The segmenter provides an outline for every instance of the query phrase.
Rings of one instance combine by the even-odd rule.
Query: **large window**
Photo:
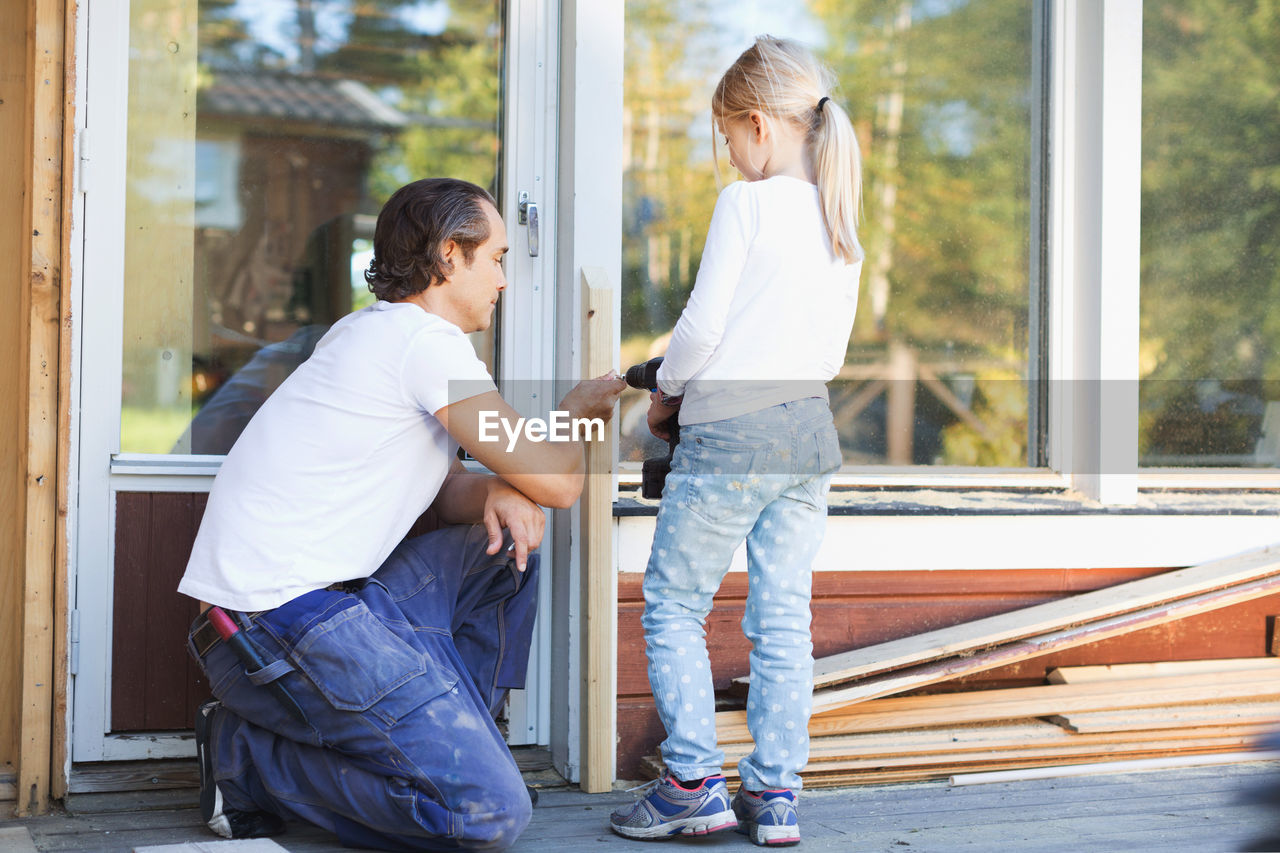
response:
[[[121,448],[125,453],[225,453],[261,402],[310,352],[330,323],[372,299],[360,274],[369,257],[374,216],[387,196],[404,182],[437,174],[465,178],[499,193],[504,3],[437,0],[134,0],[130,5],[130,38],[124,341]],[[475,341],[478,352],[494,367],[492,337]]]
[[[853,117],[864,153],[863,242],[867,249],[858,314],[844,369],[829,388],[846,464],[1025,467],[1043,464],[1037,380],[1042,374],[1038,268],[1030,256],[1044,244],[1034,212],[1041,160],[1032,144],[1040,73],[1033,65],[1033,5],[1025,0],[891,0],[863,3],[785,0],[627,0],[626,13],[622,359],[629,365],[659,354],[692,288],[717,191],[712,163],[710,97],[720,73],[762,32],[808,43],[839,77],[838,98]],[[622,459],[638,460],[659,450],[644,428],[645,399],[638,392],[624,402]]]
[[[1280,123],[1275,115],[1280,78],[1280,13],[1273,4],[1219,0],[1164,0],[1144,4],[1143,33],[1140,463],[1148,466],[1273,467],[1280,463]]]

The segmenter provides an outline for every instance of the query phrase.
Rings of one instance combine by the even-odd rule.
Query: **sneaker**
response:
[[[745,834],[758,846],[786,846],[798,844],[800,840],[795,794],[789,790],[768,790],[755,794],[740,788],[734,797],[732,807],[738,822],[738,832]]]
[[[213,760],[209,746],[214,713],[221,708],[221,701],[211,700],[198,707],[195,723],[195,732],[200,778],[200,806],[202,817],[213,832],[225,838],[234,839],[265,837],[279,834],[284,831],[283,821],[276,815],[263,811],[243,811],[225,807],[221,793],[214,779]]]
[[[729,800],[726,782],[722,775],[705,778],[700,787],[694,790],[684,789],[669,775],[651,784],[652,790],[647,796],[630,806],[620,808],[612,813],[610,827],[616,834],[635,839],[659,839],[682,835],[702,835],[735,827],[736,821]]]

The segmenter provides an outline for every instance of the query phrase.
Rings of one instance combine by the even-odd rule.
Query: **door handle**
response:
[[[529,200],[527,192],[521,192],[518,210],[518,223],[528,226],[528,252],[530,257],[537,257],[539,253],[539,215],[537,203]]]

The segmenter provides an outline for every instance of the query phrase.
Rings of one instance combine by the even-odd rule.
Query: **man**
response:
[[[543,507],[569,507],[580,495],[584,470],[582,441],[492,440],[481,421],[517,423],[518,416],[500,396],[464,334],[488,328],[505,281],[502,265],[508,238],[492,199],[482,188],[457,180],[431,179],[409,184],[391,197],[378,218],[367,280],[380,301],[339,321],[250,421],[220,469],[179,591],[202,602],[189,642],[218,700],[202,706],[196,721],[204,817],[214,831],[232,839],[274,834],[284,818],[303,819],[333,831],[347,845],[383,849],[503,849],[514,841],[529,820],[530,796],[493,719],[509,688],[522,686],[536,604],[536,549],[543,535]],[[611,375],[578,384],[559,405],[572,418],[607,419],[625,382]],[[401,543],[413,523],[429,506],[447,527]],[[229,630],[226,613],[260,660],[247,664],[217,629]],[[460,445],[495,474],[467,473],[456,457]]]

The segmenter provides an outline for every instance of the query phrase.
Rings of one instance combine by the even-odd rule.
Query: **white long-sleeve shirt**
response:
[[[777,176],[756,182],[737,181],[723,189],[716,203],[693,291],[675,327],[664,361],[657,374],[659,390],[668,395],[684,395],[678,421],[683,425],[720,420],[811,396],[826,398],[826,384],[843,364],[856,308],[861,261],[849,265],[834,254],[821,211],[817,187],[799,179]]]

